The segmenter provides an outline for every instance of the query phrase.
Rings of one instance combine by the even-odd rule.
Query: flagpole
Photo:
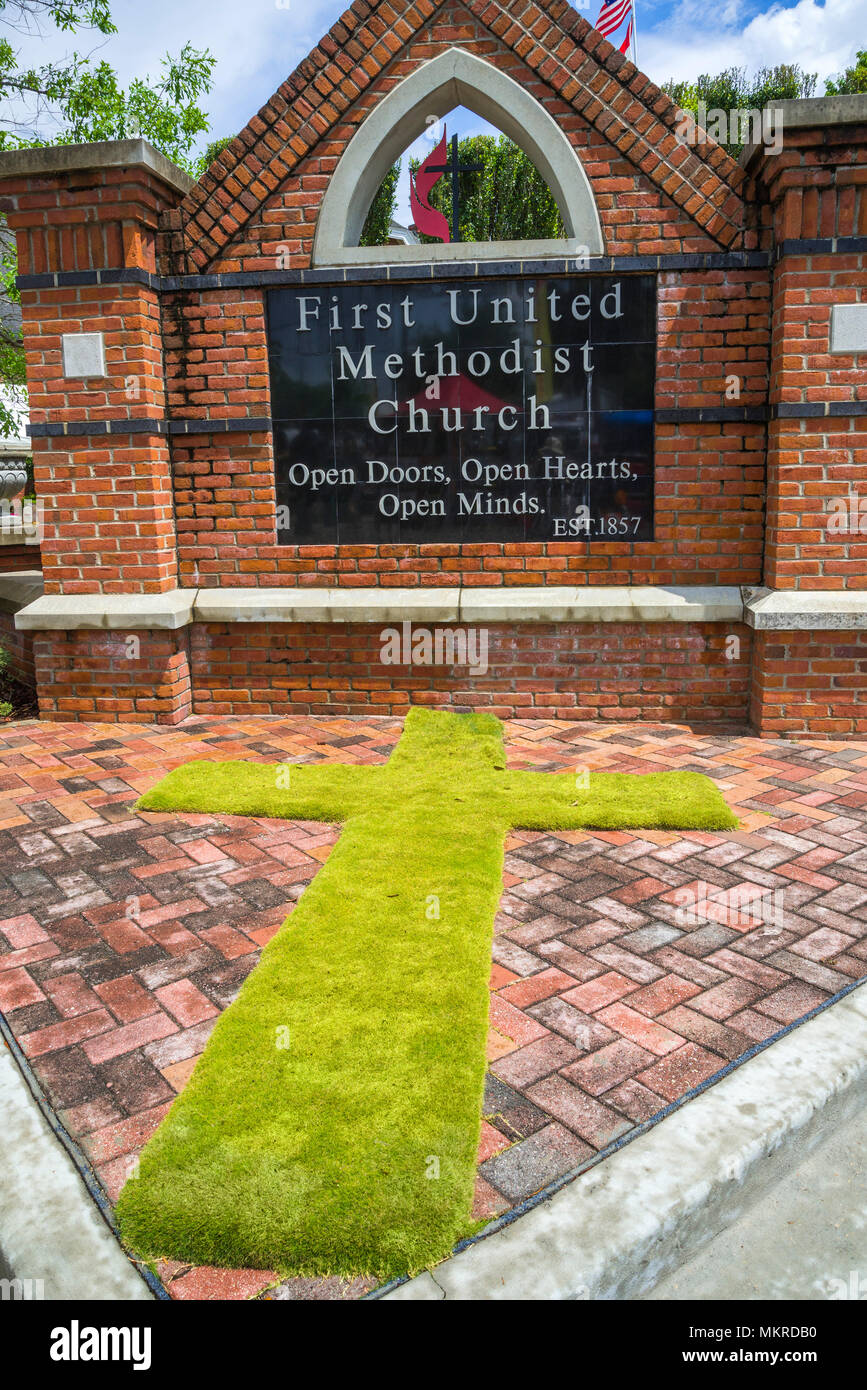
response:
[[[636,67],[638,66],[637,59],[637,0],[633,0],[632,11],[632,60]]]

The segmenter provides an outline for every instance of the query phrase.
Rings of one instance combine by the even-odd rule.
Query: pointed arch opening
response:
[[[603,254],[604,246],[597,208],[587,173],[563,131],[547,110],[513,79],[492,64],[456,47],[425,63],[388,93],[367,117],[347,147],[331,179],[319,212],[312,264],[326,266],[467,260],[502,260]],[[358,246],[367,212],[388,170],[412,141],[423,133],[432,118],[440,119],[460,104],[497,127],[522,149],[547,184],[560,210],[565,236],[515,241],[462,242],[438,245]]]

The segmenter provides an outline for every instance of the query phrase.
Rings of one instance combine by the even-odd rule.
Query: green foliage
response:
[[[26,411],[27,399],[25,369],[25,357],[19,333],[0,324],[0,381],[6,389],[0,397],[0,435],[7,438],[16,438],[22,435],[21,418]],[[17,254],[14,236],[8,232],[5,216],[0,215],[0,298],[11,304],[20,304],[20,293],[16,285],[17,267]]]
[[[482,164],[482,172],[460,174],[459,181],[461,220],[460,234],[463,241],[500,241],[561,238],[565,233],[559,208],[545,181],[522,149],[506,136],[479,135],[461,138],[458,144],[460,164]],[[431,206],[444,213],[452,223],[452,178],[446,173],[432,189],[429,199]],[[422,235],[420,240],[429,244],[437,239]],[[410,165],[414,173],[421,161],[413,159]]]
[[[4,648],[0,645],[0,685],[4,684],[9,673],[9,660],[8,655]],[[13,714],[13,705],[6,700],[0,699],[0,718],[7,718]]]
[[[51,64],[17,74],[17,95],[32,94],[38,98],[43,112],[50,111],[59,128],[48,141],[37,134],[23,135],[5,129],[0,132],[5,148],[48,143],[58,145],[144,136],[174,162],[193,175],[196,163],[191,153],[196,138],[210,127],[206,116],[197,103],[200,96],[210,90],[212,70],[216,60],[207,50],[199,51],[186,42],[175,59],[168,54],[162,61],[162,70],[157,78],[134,79],[125,90],[119,83],[116,73],[105,59],[96,64],[75,54],[60,64]],[[0,70],[0,91],[6,86]]]
[[[185,42],[176,58],[166,54],[158,77],[135,79],[124,89],[107,60],[96,62],[75,52],[62,61],[32,66],[23,65],[13,36],[39,34],[45,24],[73,34],[84,28],[107,37],[117,32],[111,17],[109,0],[0,0],[0,150],[141,137],[145,138],[178,165],[196,177],[199,165],[192,152],[196,138],[210,127],[198,100],[211,89],[215,57]],[[20,434],[15,404],[26,405],[25,360],[19,336],[0,329],[0,380],[12,402],[0,400],[0,434],[8,437]],[[10,303],[19,301],[14,283],[18,266],[13,238],[0,241],[0,291]],[[5,218],[0,217],[0,228],[6,228]]]
[[[827,95],[867,93],[867,49],[856,51],[856,62],[835,79],[826,79],[825,91]]]
[[[805,72],[798,64],[781,64],[774,67],[763,67],[750,76],[746,68],[731,68],[715,75],[702,74],[695,82],[667,82],[663,88],[681,110],[696,113],[701,102],[707,111],[724,111],[727,115],[734,110],[743,111],[762,110],[781,100],[808,98],[814,94],[818,74]],[[721,142],[733,157],[737,156],[744,144],[743,131],[729,128],[729,135],[735,137]]]
[[[817,74],[805,72],[798,64],[783,64],[770,68],[760,68],[752,80],[747,98],[747,104],[762,109],[779,100],[808,99],[814,95],[817,81]]]
[[[387,245],[390,233],[390,225],[395,215],[397,186],[400,172],[400,161],[390,168],[374,198],[367,215],[359,244],[364,247]]]
[[[230,135],[220,138],[208,143],[202,153],[195,162],[195,177],[199,179],[223,151],[232,144],[236,137]]]

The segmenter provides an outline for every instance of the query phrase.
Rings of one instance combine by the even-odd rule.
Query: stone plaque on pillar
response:
[[[104,335],[100,332],[92,333],[67,333],[62,335],[63,372],[65,377],[82,379],[94,377],[104,378],[106,374],[104,340]]]
[[[839,304],[831,307],[830,351],[834,354],[852,354],[867,353],[867,302],[856,304]]]

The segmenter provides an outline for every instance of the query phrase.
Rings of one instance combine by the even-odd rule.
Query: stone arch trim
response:
[[[343,254],[348,247],[356,250],[367,210],[388,168],[411,141],[424,131],[426,115],[444,116],[456,105],[464,105],[495,125],[522,147],[550,187],[564,219],[566,240],[529,242],[524,254],[560,254],[584,245],[592,255],[604,254],[603,237],[594,195],[585,169],[561,127],[539,102],[501,69],[461,48],[450,48],[423,64],[394,87],[373,109],[349,143],[332,177],[320,207],[312,264],[325,266],[362,258]],[[400,259],[430,259],[431,246],[400,250]],[[449,259],[455,259],[456,247],[449,247]]]
[[[164,215],[168,267],[174,272],[203,271],[238,237],[263,201],[277,193],[297,167],[323,144],[370,87],[451,0],[356,0],[175,209]],[[748,181],[744,170],[712,139],[690,147],[676,140],[677,110],[672,100],[562,0],[463,0],[463,9],[517,55],[564,102],[583,117],[723,249],[743,248],[745,215],[742,191]]]

